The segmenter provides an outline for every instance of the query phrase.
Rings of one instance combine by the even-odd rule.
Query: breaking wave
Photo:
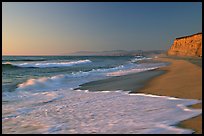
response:
[[[134,56],[136,57],[132,59],[131,62],[137,62],[143,60],[153,59],[148,57],[142,56]]]
[[[1,64],[4,65],[6,64],[7,66],[8,64],[14,66],[21,67],[25,67],[30,68],[28,67],[35,68],[43,68],[58,67],[67,67],[75,65],[80,64],[90,63],[92,61],[88,60],[78,60],[78,61],[58,62],[46,62],[48,61],[40,62],[26,62],[20,63],[16,63],[6,62]]]
[[[118,76],[125,75],[132,73],[136,73],[144,71],[152,70],[160,67],[165,66],[164,63],[152,64],[133,64],[132,63],[125,65],[121,65],[116,67],[105,69],[92,69],[91,71],[83,72],[84,71],[75,72],[68,74],[63,74],[57,75],[50,77],[43,77],[36,79],[30,79],[25,82],[21,84],[19,84],[17,89],[21,89],[30,91],[36,90],[34,91],[46,90],[65,89],[65,88],[70,89],[76,88],[80,86],[79,85],[93,81],[104,79],[114,76]]]

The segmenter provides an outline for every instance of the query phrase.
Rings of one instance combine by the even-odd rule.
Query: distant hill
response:
[[[75,52],[67,55],[76,56],[134,56],[139,55],[150,56],[159,54],[164,53],[166,52],[163,50],[149,50],[151,51],[135,50],[129,51],[123,50],[114,50],[110,51],[102,51],[98,52],[90,51],[83,51]]]

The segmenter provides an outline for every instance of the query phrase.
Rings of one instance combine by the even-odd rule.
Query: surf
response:
[[[42,62],[23,62],[17,63],[9,62],[9,64],[15,66],[19,67],[34,68],[45,68],[60,67],[69,67],[75,65],[90,63],[92,62],[92,61],[85,59],[87,60],[68,61],[58,62],[57,61],[53,62],[46,61]],[[5,64],[7,63],[2,63]]]

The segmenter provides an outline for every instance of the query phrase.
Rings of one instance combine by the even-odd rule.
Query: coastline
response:
[[[109,79],[105,79],[91,82],[80,85],[77,89],[93,91],[118,90],[130,91],[130,93],[141,93],[157,95],[168,96],[187,99],[195,99],[202,100],[202,65],[195,65],[195,63],[187,58],[175,58],[164,56],[160,56],[153,60],[157,61],[170,63],[169,65],[155,70],[149,71],[133,74],[122,76],[117,77],[113,77]],[[175,126],[188,129],[193,129],[197,135],[202,133],[202,115],[200,115],[180,122]],[[188,107],[197,108],[202,109],[202,103],[193,105]]]
[[[153,78],[142,88],[138,90],[137,91],[137,92],[149,94],[159,95],[170,96],[179,98],[194,99],[202,100],[202,68],[187,61],[183,60],[179,60],[173,59],[166,57],[164,58],[160,57],[155,60],[157,60],[166,62],[170,62],[171,64],[165,67],[157,69],[160,71],[165,71],[165,73],[159,76],[157,76]],[[189,128],[194,130],[196,135],[197,134],[202,134],[202,114],[200,115],[195,117],[181,122],[176,126],[190,129]],[[198,104],[190,106],[193,108],[202,108],[202,103]]]
[[[121,118],[120,114],[117,119],[112,118],[116,114],[109,111],[116,111],[120,109],[123,110],[130,109],[127,113],[130,120],[125,120],[123,124],[130,123],[125,132],[132,132],[133,129],[136,133],[137,127],[132,129],[132,126],[139,124],[137,123],[131,124],[131,120],[133,120],[138,118],[142,120],[136,120],[136,121],[147,124],[147,128],[150,127],[151,129],[153,122],[148,126],[149,122],[154,121],[153,119],[164,119],[170,117],[170,121],[174,121],[175,126],[189,129],[194,127],[186,126],[178,122],[182,120],[181,118],[189,119],[192,115],[185,118],[185,114],[181,113],[175,117],[174,114],[177,110],[170,112],[164,116],[160,115],[165,111],[172,110],[172,108],[170,107],[163,110],[163,108],[157,108],[166,103],[165,106],[171,105],[171,101],[161,101],[153,98],[152,100],[147,99],[143,98],[143,103],[142,101],[139,105],[137,100],[127,97],[124,99],[116,99],[119,97],[113,97],[106,93],[101,93],[98,96],[93,93],[92,92],[93,96],[83,92],[96,91],[104,91],[108,92],[117,90],[128,91],[128,93],[136,93],[140,90],[146,88],[152,81],[169,73],[172,69],[171,67],[168,72],[167,66],[161,68],[137,73],[133,73],[125,75],[112,77],[108,78],[109,79],[98,80],[86,83],[80,86],[78,91],[68,91],[63,89],[59,92],[52,91],[50,92],[39,92],[34,95],[33,99],[29,99],[29,101],[21,101],[23,102],[15,105],[15,106],[19,114],[15,114],[13,110],[13,105],[11,105],[3,109],[7,109],[4,113],[8,115],[2,116],[5,119],[3,123],[4,125],[4,133],[27,133],[31,132],[34,133],[38,132],[43,133],[54,133],[61,130],[67,130],[66,132],[74,133],[72,131],[68,131],[63,125],[57,126],[53,120],[56,120],[55,115],[60,115],[56,118],[59,119],[59,124],[65,120],[70,118],[79,121],[70,123],[70,124],[74,124],[78,122],[82,122],[86,124],[87,120],[81,120],[83,117],[80,115],[91,115],[88,117],[91,121],[93,116],[90,111],[94,111],[100,107],[100,104],[106,103],[103,109],[104,113],[97,110],[99,114],[104,115],[98,121],[108,119],[108,121],[112,119],[117,121]],[[27,122],[37,122],[37,126],[47,126],[43,129],[49,129],[47,130],[41,130],[31,123],[26,124],[20,121],[24,120]],[[165,61],[165,60],[158,58],[160,59],[141,60],[142,63]],[[123,107],[126,100],[129,106],[131,105],[134,106],[130,108],[126,107]],[[22,107],[21,103],[32,103],[31,107],[26,105]],[[36,110],[31,110],[33,109],[32,105],[37,106],[40,105],[40,108],[36,108]],[[69,111],[70,108],[77,109],[81,109],[81,111],[76,112],[78,110],[73,110]],[[87,105],[89,110],[84,110],[84,104]],[[122,129],[118,128],[119,132],[124,133]],[[142,117],[138,116],[138,111],[140,111]],[[195,125],[195,123],[187,122],[187,124]],[[75,129],[77,127],[73,125],[71,130]],[[150,114],[145,115],[147,109],[148,113],[150,110]],[[145,108],[143,107],[145,104],[150,105]],[[135,109],[135,106],[141,107],[139,109]],[[94,102],[99,100],[99,105]],[[149,120],[150,115],[155,115]],[[76,103],[78,103],[77,105],[81,107],[76,108]],[[67,104],[72,106],[66,108]],[[176,122],[176,118],[179,118],[180,120]],[[166,90],[166,86],[164,86],[163,90]],[[39,117],[34,116],[39,113]],[[54,118],[49,118],[48,114]],[[173,103],[174,107],[179,108]],[[56,109],[57,110],[53,110],[53,105]],[[83,91],[80,93],[81,89],[87,91]],[[90,106],[90,104],[94,104],[95,106]],[[13,124],[16,124],[16,127],[13,127]],[[111,106],[112,102],[116,103]],[[46,119],[41,120],[44,116]],[[168,63],[172,63],[167,59]],[[74,114],[66,114],[69,113],[73,113],[75,111]],[[177,69],[179,64],[176,64]],[[200,105],[192,105],[195,106],[202,106]],[[35,120],[30,120],[31,117]],[[53,128],[51,123],[54,123]],[[77,95],[78,92],[81,95]],[[202,123],[199,117],[198,119]],[[80,124],[76,125],[80,127]],[[192,131],[188,132],[192,134]],[[123,96],[119,98],[124,98]],[[177,96],[182,98],[182,96]],[[110,112],[111,114],[106,114]],[[108,117],[107,115],[112,115]],[[81,118],[76,118],[80,116]],[[183,72],[179,72],[179,74]],[[130,131],[126,131],[130,129]],[[96,132],[95,130],[92,132]],[[173,133],[172,131],[169,133]]]

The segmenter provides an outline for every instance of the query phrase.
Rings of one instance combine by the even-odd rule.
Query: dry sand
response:
[[[202,68],[187,61],[183,60],[178,60],[167,58],[156,58],[158,59],[156,60],[169,62],[172,63],[168,66],[159,69],[166,71],[166,73],[160,76],[154,78],[149,82],[148,82],[146,86],[140,90],[138,91],[140,92],[158,95],[170,96],[179,98],[196,99],[202,100]],[[195,130],[196,135],[197,134],[202,134],[202,115],[199,115],[199,116],[186,120],[177,125],[178,126]],[[197,104],[190,107],[197,108],[202,108],[202,104]]]

